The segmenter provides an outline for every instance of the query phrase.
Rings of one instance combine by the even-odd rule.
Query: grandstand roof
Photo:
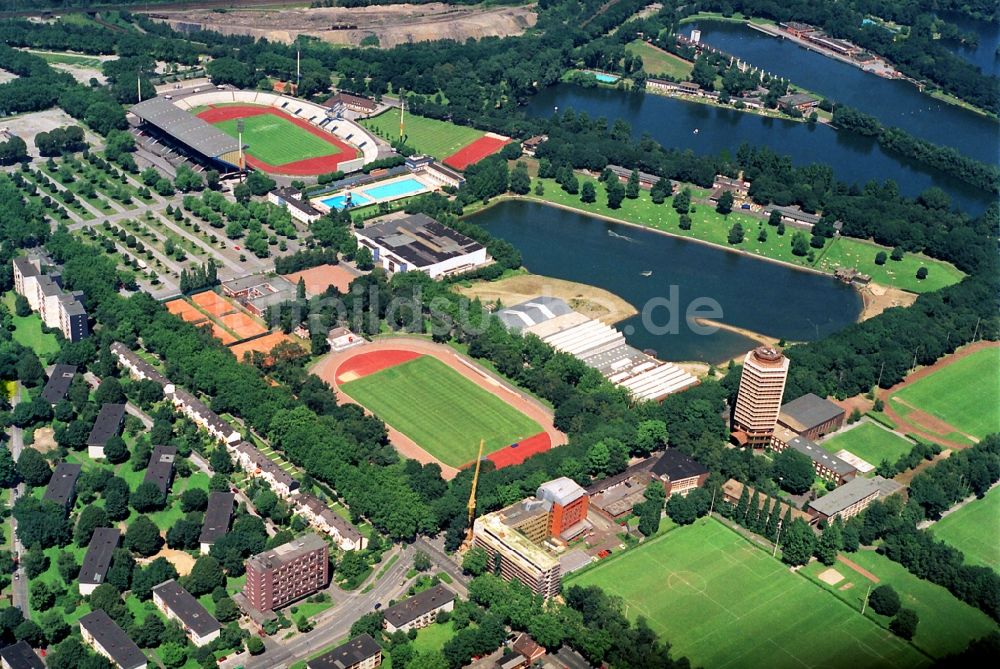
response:
[[[130,111],[144,121],[155,126],[164,132],[176,138],[205,156],[217,157],[230,152],[238,151],[238,144],[236,140],[195,115],[179,108],[169,101],[161,97],[155,97],[132,106]]]

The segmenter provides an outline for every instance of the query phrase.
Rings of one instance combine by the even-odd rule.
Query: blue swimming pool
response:
[[[599,82],[606,83],[615,83],[620,78],[616,75],[614,75],[603,73],[595,73],[595,77]]]
[[[427,187],[415,178],[406,178],[400,180],[361,189],[363,193],[373,200],[378,201],[388,199],[393,199],[412,194],[420,193],[428,190]]]
[[[322,203],[331,209],[340,210],[344,209],[347,198],[347,194],[339,194],[321,200]],[[352,192],[351,207],[360,207],[370,204],[374,201],[359,192]]]

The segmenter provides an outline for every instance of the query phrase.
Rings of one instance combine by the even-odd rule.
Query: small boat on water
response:
[[[642,276],[647,277],[651,276],[653,273],[653,271],[651,270],[645,270],[647,271],[642,271],[641,274]]]
[[[693,134],[699,134],[699,132],[700,132],[698,128],[696,128],[693,130]]]

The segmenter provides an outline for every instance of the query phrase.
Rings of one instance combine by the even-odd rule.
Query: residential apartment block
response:
[[[55,469],[50,479],[43,496],[43,501],[50,501],[60,506],[67,515],[74,504],[76,497],[75,485],[82,469],[81,465],[69,463],[60,463]]]
[[[84,596],[90,595],[96,588],[104,582],[112,561],[114,552],[118,546],[121,536],[121,531],[116,528],[106,528],[100,527],[95,529],[88,546],[78,577],[79,593]]]
[[[319,535],[310,533],[287,543],[249,558],[246,562],[246,581],[243,593],[250,605],[261,612],[267,612],[314,593],[326,586],[329,578],[329,546]]]
[[[212,642],[218,637],[221,631],[221,625],[194,596],[178,584],[176,580],[171,579],[154,587],[152,591],[153,602],[157,608],[161,610],[168,619],[175,620],[179,622],[187,635],[196,646],[200,647]]]
[[[346,643],[306,663],[307,669],[374,669],[382,664],[382,653],[381,648],[378,644],[369,634],[365,633]]]
[[[22,640],[16,643],[0,649],[0,665],[2,665],[2,669],[45,669],[44,663],[26,641]]]
[[[82,617],[79,621],[81,634],[83,641],[101,655],[107,658],[120,669],[146,669],[148,660],[140,649],[127,635],[115,621],[111,619],[104,610],[96,610]]]
[[[68,293],[63,290],[58,268],[52,266],[47,258],[38,255],[17,257],[12,260],[15,292],[26,298],[33,311],[38,312],[47,327],[60,330],[66,339],[74,342],[82,340],[90,334],[87,314],[82,302],[82,293],[78,292]]]
[[[220,538],[228,532],[230,522],[232,517],[235,494],[231,492],[216,491],[209,495],[201,533],[199,538],[201,554],[208,554],[213,544]]]
[[[407,632],[411,629],[421,629],[435,622],[439,613],[453,610],[456,594],[443,585],[439,584],[400,602],[384,610],[384,627],[390,635],[398,631]]]
[[[548,513],[544,508],[544,503],[538,500],[529,500],[477,518],[474,523],[474,546],[484,549],[491,558],[500,555],[500,575],[506,580],[518,579],[534,592],[547,598],[558,594],[561,588],[561,569],[559,561],[537,543],[540,537],[543,541],[548,531]]]
[[[105,459],[104,447],[111,438],[119,435],[123,425],[126,411],[126,404],[105,403],[98,414],[87,441],[89,457],[93,459]]]
[[[294,497],[295,512],[308,521],[313,528],[330,536],[341,550],[362,550],[367,547],[368,541],[355,526],[335,512],[312,493],[302,492]]]

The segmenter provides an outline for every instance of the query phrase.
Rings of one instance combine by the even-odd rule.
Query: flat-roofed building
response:
[[[275,548],[253,556],[246,561],[246,580],[243,593],[250,605],[261,612],[267,612],[314,593],[326,586],[329,576],[329,546],[318,534],[310,533]]]
[[[794,109],[804,112],[818,106],[819,99],[814,96],[802,93],[793,93],[778,98],[777,103],[779,107],[786,111],[790,111]]]
[[[12,261],[12,266],[15,292],[27,299],[32,311],[37,311],[47,327],[60,330],[66,339],[72,342],[76,342],[90,335],[87,314],[82,302],[83,292],[67,292],[63,290],[60,273],[49,258],[42,253],[28,253],[32,255],[15,257]]]
[[[420,629],[434,623],[441,612],[453,610],[456,594],[440,583],[424,591],[406,599],[384,610],[384,628],[390,634],[400,631],[407,632],[411,629]]]
[[[367,247],[372,253],[375,264],[390,272],[422,271],[435,278],[471,270],[488,263],[486,248],[480,243],[446,226],[424,214],[385,216],[377,222],[354,232],[360,245]]]
[[[105,611],[97,610],[83,616],[79,621],[81,634],[83,641],[101,655],[107,658],[120,669],[146,669],[148,661],[146,657],[139,648],[127,635],[115,621],[111,619]]]
[[[170,619],[178,621],[194,645],[200,647],[212,642],[220,635],[221,625],[192,594],[178,584],[176,580],[171,579],[154,587],[152,591],[153,603]]]
[[[46,669],[42,660],[26,641],[22,640],[0,649],[0,664],[2,664],[2,669]]]
[[[282,187],[271,191],[268,195],[268,201],[276,205],[287,209],[292,217],[301,222],[308,224],[317,220],[322,216],[322,212],[313,207],[298,189],[290,187]]]
[[[367,547],[368,541],[354,525],[343,518],[316,496],[306,492],[302,492],[295,496],[294,500],[296,512],[308,521],[313,528],[330,536],[342,551],[361,550]]]
[[[100,410],[87,440],[88,452],[89,457],[93,459],[105,459],[104,447],[111,438],[119,435],[123,425],[126,411],[126,404],[104,403]]]
[[[829,521],[838,516],[845,521],[860,513],[876,500],[887,497],[902,490],[903,486],[895,481],[877,475],[871,478],[857,477],[838,488],[809,503],[809,509],[820,519]]]
[[[55,503],[63,509],[66,515],[72,507],[76,498],[75,486],[82,469],[81,465],[63,462],[57,465],[50,479],[43,496],[43,501],[49,501]]]
[[[548,524],[547,512],[530,515],[531,508],[524,508],[519,503],[506,509],[481,516],[474,521],[474,545],[485,550],[491,558],[500,555],[500,576],[506,580],[518,579],[535,593],[547,598],[558,594],[561,587],[561,569],[560,562],[523,532],[533,530],[532,520],[546,532]],[[520,525],[525,530],[520,530],[507,524],[508,513],[512,524]],[[518,517],[524,511],[523,518]]]
[[[78,577],[80,595],[86,596],[91,594],[97,587],[103,583],[111,564],[114,552],[120,541],[121,533],[119,529],[99,527],[95,529],[90,541]]]
[[[76,366],[61,364],[55,364],[50,372],[46,383],[41,393],[41,397],[51,404],[54,405],[64,399],[69,389],[76,374]]]
[[[172,483],[174,474],[174,464],[178,450],[173,446],[161,444],[154,446],[142,483],[150,482],[157,486],[162,494],[166,495]]]
[[[262,317],[270,307],[295,298],[296,292],[296,286],[283,277],[276,275],[256,274],[233,279],[222,283],[222,288],[224,295],[235,299],[249,311],[258,317]]]
[[[782,426],[807,439],[815,440],[826,434],[840,429],[844,422],[846,413],[843,408],[831,401],[809,393],[782,405],[778,419],[778,425]]]
[[[368,634],[364,633],[348,642],[307,662],[306,665],[308,669],[374,669],[382,664],[382,650],[376,641]]]
[[[857,473],[857,469],[852,465],[830,453],[814,442],[798,435],[784,427],[778,426],[774,431],[770,448],[778,452],[791,448],[809,457],[813,463],[816,474],[822,478],[833,481],[839,485],[844,483],[854,477]]]
[[[761,448],[769,444],[777,422],[789,367],[789,359],[775,348],[760,346],[745,354],[739,387],[732,420],[733,438],[739,444]]]
[[[232,517],[235,494],[231,492],[215,491],[209,495],[203,524],[199,540],[201,554],[208,554],[213,544],[228,532],[230,522]]]
[[[709,475],[709,471],[706,467],[674,448],[669,448],[656,460],[651,469],[652,476],[663,483],[667,497],[677,494],[686,495],[692,490],[703,486]]]

